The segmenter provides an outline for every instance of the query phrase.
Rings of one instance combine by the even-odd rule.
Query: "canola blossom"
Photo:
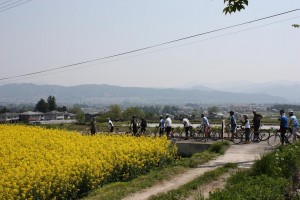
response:
[[[170,142],[166,138],[134,137],[122,135],[109,135],[99,134],[95,136],[83,136],[77,132],[72,131],[47,129],[21,125],[0,125],[0,199],[67,199],[74,198],[104,184],[109,182],[127,180],[145,172],[165,161],[173,160],[176,156],[176,146],[170,146]]]

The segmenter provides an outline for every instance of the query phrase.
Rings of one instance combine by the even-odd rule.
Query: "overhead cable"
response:
[[[12,3],[4,6],[0,7],[0,12],[3,12],[11,9],[22,5],[31,1],[33,0],[29,0],[23,1],[24,0],[19,0],[17,1]],[[1,4],[7,3],[5,2]],[[9,2],[8,0],[7,2]]]
[[[8,77],[0,78],[0,81],[16,78],[24,77],[43,73],[53,71],[69,68],[80,65],[93,62],[121,56],[129,54],[154,48],[181,41],[186,40],[197,37],[209,34],[236,27],[242,26],[244,25],[253,23],[271,18],[297,11],[299,11],[300,9],[293,9],[295,10],[291,10],[284,12],[253,20],[238,24],[225,27],[197,34],[177,39],[157,44],[137,49],[121,53],[115,54],[108,56],[89,60],[63,66],[34,72],[13,76]]]

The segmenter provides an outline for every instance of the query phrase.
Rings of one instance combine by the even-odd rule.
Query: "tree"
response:
[[[121,107],[118,105],[115,104],[110,106],[109,117],[113,119],[114,120],[118,120],[122,118]]]
[[[57,111],[64,112],[65,112],[67,111],[67,107],[65,106],[61,106],[63,107],[57,107]]]
[[[80,107],[79,105],[74,105],[72,109],[71,108],[70,112],[76,114],[76,119],[79,124],[80,122],[80,124],[85,122],[85,118],[84,113]]]
[[[248,0],[224,0],[224,3],[228,4],[227,5],[223,10],[226,16],[227,13],[231,14],[232,12],[241,11],[243,9],[245,9],[245,6],[248,6]]]
[[[48,112],[48,103],[42,98],[41,98],[36,105],[34,110],[36,111],[43,112],[43,113]]]
[[[0,113],[6,113],[11,111],[6,107],[5,106],[0,108]]]
[[[56,100],[54,96],[49,96],[47,100],[48,106],[49,111],[52,111],[57,109],[57,107]]]
[[[208,107],[208,111],[209,115],[215,114],[218,113],[219,110],[217,106],[211,106],[213,107]]]
[[[145,117],[145,114],[140,108],[136,107],[131,107],[129,108],[128,108],[124,111],[122,115],[124,120],[131,120],[132,116],[134,115],[136,116],[138,120],[143,117]]]

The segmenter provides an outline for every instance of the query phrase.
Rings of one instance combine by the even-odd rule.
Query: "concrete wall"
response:
[[[209,148],[211,144],[203,143],[198,143],[180,142],[176,142],[176,144],[178,147],[178,155],[184,157],[189,157],[194,154],[197,153],[202,152]]]

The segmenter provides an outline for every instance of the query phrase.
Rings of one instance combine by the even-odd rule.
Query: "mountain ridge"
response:
[[[282,103],[288,101],[284,98],[265,94],[254,93],[250,94],[221,91],[202,86],[186,89],[164,88],[129,87],[109,85],[105,84],[88,84],[73,86],[45,85],[37,85],[30,83],[24,83],[20,84],[9,84],[0,86],[0,102],[15,103],[37,103],[41,98],[45,99],[50,95],[55,96],[58,103],[77,103],[100,104],[121,104],[125,103],[138,104],[184,104],[188,103],[211,104],[224,104],[241,103],[245,104],[250,103]]]

